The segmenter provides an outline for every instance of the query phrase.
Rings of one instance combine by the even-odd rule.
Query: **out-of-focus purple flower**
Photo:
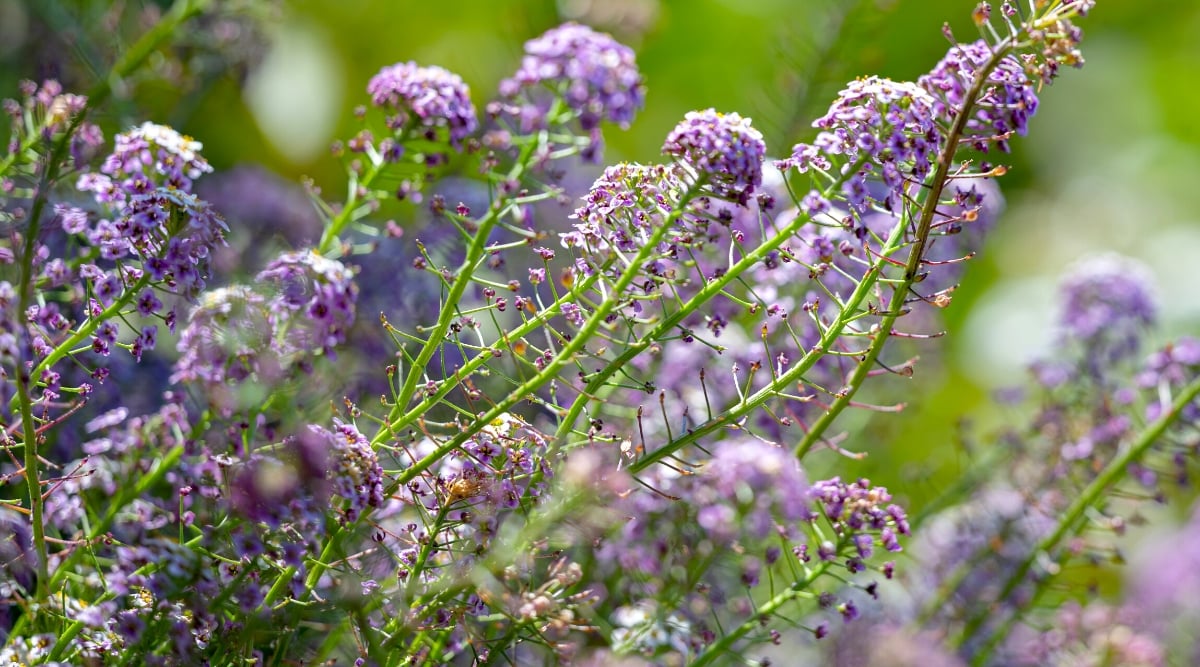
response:
[[[693,500],[699,508],[697,519],[700,526],[714,534],[730,538],[743,533],[755,539],[764,539],[776,528],[784,534],[791,533],[792,527],[809,514],[808,484],[797,462],[788,450],[751,438],[724,440],[713,453],[713,457],[706,470],[709,483],[695,494]],[[723,506],[728,512],[714,510]]]
[[[440,127],[447,128],[451,145],[457,148],[462,145],[462,141],[477,129],[477,118],[468,87],[458,75],[438,66],[420,66],[413,62],[406,62],[385,67],[369,81],[367,92],[371,95],[372,103],[387,113],[387,124],[394,131],[399,131],[411,123],[430,131]]]
[[[504,101],[489,106],[489,114],[511,117],[523,134],[546,127],[547,114],[556,95],[560,97],[590,137],[582,155],[586,161],[599,162],[603,144],[600,123],[605,120],[627,127],[644,104],[644,84],[636,65],[634,52],[608,35],[575,23],[567,23],[527,42],[521,66],[513,76],[501,82],[499,92]]]
[[[662,149],[663,153],[676,158],[710,184],[715,193],[744,205],[755,190],[762,182],[762,168],[766,147],[761,134],[750,125],[750,120],[735,113],[722,114],[712,109],[688,112],[683,120],[669,134]]]
[[[990,664],[1001,664],[1016,667],[1040,667],[1044,665],[1090,665],[1109,664],[1133,667],[1166,667],[1168,655],[1163,639],[1141,630],[1143,609],[1112,606],[1095,600],[1084,606],[1070,600],[1060,606],[1049,620],[1050,631],[1020,623],[1007,635]]]
[[[1155,399],[1147,406],[1145,416],[1147,420],[1155,420],[1169,410],[1172,400],[1172,388],[1178,388],[1195,380],[1200,374],[1200,340],[1190,337],[1184,337],[1169,344],[1149,357],[1135,379],[1138,386],[1148,390]],[[1200,400],[1196,400],[1184,407],[1180,420],[1181,424],[1192,425],[1200,421]]]
[[[14,601],[24,598],[33,591],[35,580],[36,557],[33,551],[32,534],[28,521],[15,512],[5,510],[0,512],[0,641],[7,638],[15,617],[10,616]]]
[[[333,355],[335,347],[345,341],[346,334],[354,320],[358,290],[353,280],[353,271],[338,261],[326,258],[311,250],[284,252],[256,277],[260,281],[268,281],[276,284],[278,292],[267,304],[271,321],[282,353],[322,351],[325,355]]]
[[[1027,76],[1021,62],[1013,55],[1005,55],[988,75],[988,80],[980,97],[973,106],[974,116],[967,122],[963,138],[979,151],[987,152],[993,144],[1004,153],[1009,151],[1007,140],[1012,133],[1024,136],[1027,132],[1029,119],[1034,115],[1038,106],[1035,84]],[[938,100],[935,107],[938,116],[952,123],[961,112],[967,93],[975,83],[980,69],[994,57],[994,52],[987,42],[981,39],[973,43],[952,46],[946,55],[931,72],[919,78],[918,83]]]
[[[1071,269],[1060,285],[1062,305],[1059,319],[1063,337],[1070,342],[1077,342],[1085,348],[1090,362],[1097,365],[1108,364],[1121,360],[1136,352],[1145,328],[1154,322],[1157,310],[1151,290],[1152,281],[1147,269],[1134,261],[1113,255],[1105,255],[1079,263]]]
[[[1144,388],[1153,388],[1165,383],[1170,385],[1179,386],[1190,382],[1200,370],[1200,339],[1185,336],[1175,341],[1166,347],[1151,354],[1146,361],[1143,369],[1137,378],[1137,383]]]
[[[603,119],[627,126],[644,103],[644,85],[636,64],[634,51],[607,35],[575,23],[567,23],[525,43],[525,54],[518,72],[500,84],[500,93],[509,98],[521,91],[546,85],[562,89],[565,101],[579,114],[583,128],[589,131]]]
[[[273,331],[263,297],[243,285],[208,291],[191,313],[178,345],[181,354],[174,367],[170,381],[201,381],[212,384],[222,384],[228,381],[240,382],[255,374],[267,372],[273,375],[278,372],[278,361],[271,357]]]

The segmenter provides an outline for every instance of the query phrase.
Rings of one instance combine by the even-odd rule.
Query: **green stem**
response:
[[[514,389],[503,399],[468,425],[459,433],[426,456],[403,470],[388,488],[386,494],[391,495],[449,453],[455,450],[481,430],[559,374],[563,367],[571,363],[616,306],[617,299],[607,299],[599,305],[569,343],[536,374]],[[641,268],[655,251],[658,244],[671,228],[675,219],[685,211],[683,206],[675,208],[663,223],[654,230],[612,288],[615,294],[624,293],[640,273]],[[310,591],[326,568],[325,562],[314,563],[308,577],[306,588]],[[326,549],[345,532],[348,524],[330,536]],[[355,525],[370,515],[365,509],[356,520]],[[419,364],[410,371],[416,374]],[[442,312],[452,311],[451,307]]]
[[[339,235],[350,222],[359,206],[360,192],[369,190],[383,170],[383,163],[382,158],[376,155],[371,155],[371,165],[361,179],[352,178],[348,185],[347,201],[339,212],[324,229],[317,251],[320,255],[327,255],[333,251]]]
[[[860,360],[848,382],[832,403],[808,429],[804,437],[795,449],[796,456],[802,459],[821,438],[832,423],[849,404],[874,367],[885,344],[892,334],[897,320],[903,314],[912,287],[920,269],[935,215],[957,153],[960,140],[972,115],[975,104],[988,84],[989,75],[1011,51],[1011,41],[995,49],[989,61],[975,71],[975,80],[966,95],[938,158],[936,170],[924,199],[917,229],[912,242],[902,279],[894,288],[889,306],[882,318],[867,350]]]
[[[829,567],[829,563],[823,562],[808,572],[804,578],[792,583],[788,588],[756,608],[753,616],[723,635],[708,647],[691,663],[692,667],[698,667],[710,664],[728,653],[734,643],[754,630],[763,628],[763,619],[779,611],[784,605],[798,597],[805,595],[809,586],[819,578]]]
[[[1098,503],[1108,491],[1125,477],[1131,464],[1139,460],[1179,418],[1183,410],[1200,395],[1200,377],[1184,388],[1164,413],[1146,428],[1126,450],[1112,460],[1072,502],[1062,513],[1053,530],[1039,541],[1004,582],[994,604],[988,606],[968,620],[958,641],[960,647],[979,632],[987,621],[995,618],[996,610],[993,606],[1003,604],[1024,580],[1040,557],[1051,553],[1069,536],[1077,532],[1086,512]],[[972,664],[983,665],[1002,636],[993,631],[981,651],[973,657]],[[1021,612],[1017,610],[1013,612],[1013,619]]]

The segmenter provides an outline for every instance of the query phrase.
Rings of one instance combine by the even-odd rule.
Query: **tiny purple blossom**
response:
[[[385,67],[370,80],[367,89],[373,104],[388,113],[388,125],[394,130],[399,130],[410,123],[428,129],[447,127],[451,146],[460,147],[463,140],[477,129],[476,111],[471,101],[469,88],[458,75],[436,66],[421,67],[412,61]]]
[[[688,112],[683,120],[669,134],[662,149],[665,154],[673,156],[709,182],[715,193],[744,205],[749,201],[750,196],[762,182],[762,169],[766,148],[761,134],[750,125],[750,120],[735,113],[722,114],[712,109]]]

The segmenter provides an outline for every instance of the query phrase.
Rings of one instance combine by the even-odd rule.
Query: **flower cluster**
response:
[[[446,490],[445,505],[451,505],[460,501],[485,499],[498,508],[513,509],[519,506],[526,497],[535,498],[540,496],[552,472],[544,458],[547,443],[545,437],[516,415],[504,414],[461,445],[461,456],[450,456],[441,470],[442,483]],[[530,484],[536,472],[543,478],[531,488]]]
[[[750,120],[735,113],[724,114],[709,109],[701,112],[688,112],[683,120],[669,133],[662,149],[664,154],[674,157],[687,166],[709,185],[716,194],[744,205],[762,181],[762,169],[766,148],[761,134],[750,125]]]
[[[1062,305],[1059,319],[1064,340],[1076,342],[1088,350],[1089,361],[1095,365],[1115,363],[1137,351],[1144,332],[1156,320],[1157,308],[1149,286],[1151,282],[1146,268],[1134,262],[1110,254],[1082,262],[1070,270],[1060,286]]]
[[[11,119],[13,132],[8,137],[7,152],[12,159],[17,160],[22,152],[33,148],[34,142],[54,137],[67,130],[73,121],[86,109],[88,100],[85,96],[67,92],[56,79],[48,79],[40,85],[28,80],[20,82],[21,101],[5,99],[1,109]],[[103,134],[97,125],[84,119],[70,137],[70,152],[74,168],[83,168],[97,152],[103,143]]]
[[[354,272],[338,261],[324,257],[311,250],[285,252],[258,274],[257,281],[275,283],[278,292],[268,301],[269,319],[282,352],[286,354],[319,350],[326,355],[335,355],[334,348],[344,342],[348,331],[354,320],[358,289],[353,280]]]
[[[205,288],[210,251],[225,242],[226,224],[209,204],[191,194],[193,180],[212,169],[198,153],[201,144],[165,126],[147,123],[116,137],[113,152],[106,158],[100,171],[82,174],[77,183],[78,190],[91,193],[97,203],[108,207],[115,213],[111,219],[103,218],[89,226],[86,213],[74,207],[60,206],[57,211],[63,228],[68,234],[81,235],[106,260],[119,260],[131,256],[141,259],[146,277],[170,291],[192,300]],[[112,273],[92,282],[102,301],[106,303],[104,295],[120,293]],[[127,272],[120,280],[136,280],[144,274]]]
[[[919,85],[937,99],[936,110],[938,116],[953,123],[962,108],[972,86],[983,85],[983,91],[973,106],[975,114],[966,121],[963,137],[976,150],[987,152],[993,143],[1000,151],[1009,152],[1008,140],[1014,133],[1023,136],[1027,133],[1029,120],[1037,110],[1038,104],[1034,82],[1030,81],[1021,62],[1014,55],[998,55],[986,41],[980,40],[976,42],[954,46],[933,70],[918,80]],[[979,72],[991,64],[996,61],[984,81],[980,81]]]
[[[567,23],[525,43],[525,54],[518,72],[500,84],[500,94],[506,97],[515,97],[519,92],[547,85],[563,88],[565,102],[578,114],[583,130],[592,130],[604,119],[627,127],[644,103],[644,84],[636,66],[634,51],[605,34],[595,32],[589,27],[573,23]]]
[[[822,516],[827,520],[837,542],[828,539],[818,545],[816,555],[820,560],[829,561],[837,557],[845,546],[852,546],[854,554],[847,562],[847,568],[852,572],[860,571],[864,566],[864,560],[872,557],[876,545],[891,553],[902,551],[898,537],[911,535],[911,529],[904,508],[890,502],[892,498],[885,487],[872,487],[868,480],[862,479],[849,483],[836,477],[814,483],[808,493],[816,508],[816,514],[810,517],[811,522]]]
[[[178,344],[180,354],[171,377],[172,382],[203,382],[212,384],[239,383],[254,375],[264,375],[269,378],[278,374],[278,361],[269,357],[273,336],[264,297],[245,286],[232,286],[207,292],[190,314]]]
[[[775,561],[778,556],[768,545],[773,534],[796,537],[795,527],[809,516],[810,501],[803,473],[787,451],[750,437],[723,442],[713,451],[713,459],[703,470],[681,474],[662,466],[641,480],[648,488],[633,489],[614,509],[623,521],[597,555],[631,576],[624,586],[652,593],[675,579],[674,567],[699,553],[719,554],[736,542],[748,559]],[[746,564],[754,570],[760,566],[758,562]]]
[[[587,254],[606,254],[610,249],[622,253],[635,252],[646,244],[653,231],[665,223],[670,203],[677,198],[683,186],[679,171],[664,165],[644,165],[621,163],[607,168],[604,173],[593,185],[573,215],[579,222],[574,224],[574,230],[561,235],[564,247],[577,247]],[[579,269],[589,274],[603,261],[579,262]]]
[[[809,488],[795,459],[786,450],[755,439],[727,440],[713,451],[712,459],[705,472],[709,483],[697,489],[692,499],[697,509],[696,518],[697,524],[722,543],[731,543],[741,536],[754,540],[764,540],[774,533],[793,537],[793,527],[809,514]]]
[[[413,126],[432,132],[441,127],[446,127],[452,147],[461,147],[463,140],[475,132],[477,125],[476,111],[471,101],[469,88],[459,76],[437,66],[419,66],[411,61],[382,68],[369,82],[367,89],[373,104],[387,112],[387,126],[397,133]],[[393,156],[392,152],[384,150],[385,156]]]
[[[840,174],[845,180],[841,191],[853,213],[865,214],[873,199],[889,211],[899,211],[911,186],[909,179],[924,180],[943,141],[933,97],[918,85],[875,77],[852,81],[840,94],[827,113],[812,124],[821,131],[812,144],[797,144],[789,158],[776,162],[781,170],[795,169],[799,174],[814,171],[839,176],[839,171],[833,167],[836,160],[844,160],[847,164]],[[802,211],[814,217],[829,210],[829,202],[815,190],[802,201]],[[886,189],[883,195],[870,196],[869,183],[882,182]]]
[[[333,432],[313,424],[309,426],[310,432],[328,443],[331,469],[328,474],[332,481],[335,494],[346,500],[349,506],[344,512],[343,521],[353,521],[365,508],[382,506],[384,498],[383,491],[384,487],[383,472],[376,455],[370,444],[354,425],[335,420]]]
[[[582,154],[586,160],[599,161],[603,142],[599,124],[605,120],[627,127],[644,103],[644,85],[632,50],[609,36],[582,25],[567,23],[527,42],[521,66],[513,76],[501,82],[499,90],[503,102],[489,106],[491,115],[513,118],[522,135],[547,127],[547,123],[560,123],[577,119],[580,127],[589,135]],[[567,118],[549,118],[548,114],[555,100],[561,100],[568,110]]]

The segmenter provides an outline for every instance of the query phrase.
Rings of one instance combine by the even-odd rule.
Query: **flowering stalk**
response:
[[[617,303],[612,300],[605,300],[592,314],[576,336],[537,374],[510,392],[506,398],[496,403],[493,407],[464,427],[462,431],[427,455],[403,470],[389,486],[386,492],[389,496],[415,478],[449,453],[456,450],[471,437],[495,420],[508,412],[528,395],[557,376],[566,365],[571,363]],[[623,273],[617,287],[628,287],[637,275],[637,269],[652,253],[657,242],[666,235],[670,225],[662,225],[655,230],[649,243],[645,244],[630,264],[630,269]],[[333,551],[337,538],[342,532],[333,534],[309,574],[306,585],[309,590],[315,587]],[[684,209],[678,208],[672,216],[680,215]]]
[[[848,406],[876,363],[888,338],[892,335],[896,322],[905,311],[909,296],[922,264],[932,225],[941,196],[947,184],[964,131],[972,115],[976,103],[989,80],[989,75],[1009,55],[1014,43],[1014,36],[996,47],[989,61],[977,70],[975,79],[958,112],[952,128],[948,133],[938,158],[936,172],[926,186],[929,191],[922,204],[917,228],[902,278],[895,285],[891,301],[871,339],[871,343],[862,357],[849,381],[833,402],[809,428],[804,437],[796,447],[796,456],[802,459],[842,411]],[[903,220],[897,231],[908,222]]]
[[[1062,513],[1051,532],[1038,541],[1002,584],[997,601],[1004,602],[1010,597],[1040,559],[1055,552],[1064,540],[1084,529],[1082,522],[1086,513],[1093,508],[1120,482],[1128,476],[1131,464],[1140,461],[1152,447],[1158,443],[1167,429],[1178,421],[1186,408],[1200,395],[1200,379],[1196,379],[1182,389],[1164,412],[1143,430],[1127,449],[1111,460],[1087,486],[1080,492]],[[973,657],[973,664],[980,665],[986,664],[997,644],[1020,616],[1019,608],[1001,622],[997,628],[989,631],[982,649]],[[984,624],[993,619],[994,610],[985,609],[968,619],[957,641],[960,647],[977,636]]]
[[[161,21],[136,42],[114,65],[107,76],[91,90],[64,130],[50,148],[48,159],[35,192],[20,262],[18,330],[24,330],[28,324],[26,318],[33,294],[34,271],[33,264],[43,213],[52,189],[59,178],[72,137],[86,117],[88,110],[106,99],[111,93],[113,83],[137,70],[156,49],[171,38],[182,24],[201,12],[208,0],[177,0]],[[47,357],[31,371],[19,370],[15,379],[16,391],[15,399],[22,423],[24,452],[24,468],[38,573],[36,600],[45,600],[50,591],[50,581],[43,514],[43,499],[38,446],[37,419],[34,414],[30,387],[38,382],[42,372],[54,362]],[[45,136],[39,132],[31,132],[18,147],[0,162],[0,175],[5,174]],[[70,353],[71,349],[94,331],[100,322],[94,319],[89,321],[91,332],[83,329],[55,349],[56,359]],[[114,303],[104,313],[107,317],[117,312],[126,303]]]

